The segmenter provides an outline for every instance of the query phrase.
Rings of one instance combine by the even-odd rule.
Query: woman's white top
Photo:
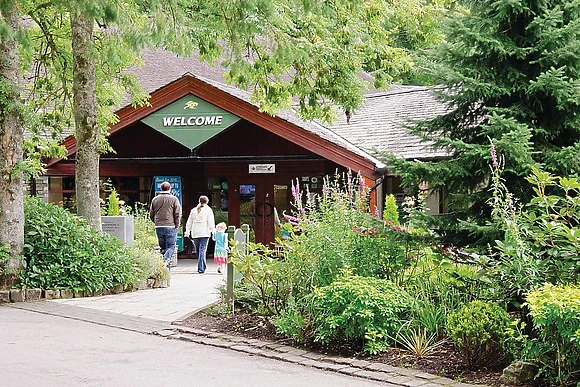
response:
[[[186,228],[185,235],[193,238],[206,237],[210,237],[211,233],[215,231],[215,221],[213,212],[210,206],[205,205],[201,207],[200,213],[197,212],[198,208],[194,207],[191,211],[186,224]]]

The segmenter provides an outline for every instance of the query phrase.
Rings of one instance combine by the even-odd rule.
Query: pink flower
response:
[[[491,148],[490,153],[491,151],[492,165],[494,167],[498,167],[499,164],[498,161],[495,147],[492,141],[490,139],[491,144]]]

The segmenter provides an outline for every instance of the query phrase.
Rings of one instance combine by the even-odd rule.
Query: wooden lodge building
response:
[[[350,170],[363,176],[367,186],[372,187],[371,206],[381,213],[385,195],[389,193],[402,194],[397,177],[390,174],[388,167],[373,155],[374,150],[393,152],[401,157],[425,159],[443,157],[403,129],[408,120],[430,117],[444,110],[426,87],[393,86],[388,92],[371,91],[367,94],[364,108],[352,115],[348,123],[344,116],[331,126],[302,120],[293,111],[281,111],[275,117],[262,112],[250,100],[250,93],[226,84],[223,78],[224,69],[162,51],[148,51],[143,54],[145,66],[133,70],[151,96],[149,106],[135,108],[129,104],[117,111],[119,122],[111,127],[109,141],[116,153],[102,154],[100,161],[100,174],[103,182],[107,181],[115,186],[121,198],[131,205],[136,202],[149,203],[162,181],[169,179],[182,202],[184,221],[202,194],[208,196],[218,222],[223,221],[230,225],[254,224],[256,241],[265,243],[274,239],[274,213],[290,212],[292,183],[297,181],[312,192],[321,192],[323,177]],[[74,136],[64,140],[67,150],[67,158],[48,161],[46,176],[36,182],[37,194],[52,202],[65,202],[74,198],[74,186],[76,142]],[[248,208],[251,200],[255,200],[255,219],[251,218]],[[438,211],[437,197],[429,208]]]

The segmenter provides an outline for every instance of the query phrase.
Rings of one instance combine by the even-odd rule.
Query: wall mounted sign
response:
[[[180,204],[182,204],[182,189],[181,176],[154,176],[154,186],[155,194],[161,192],[161,184],[166,181],[171,184],[171,194],[179,199]],[[182,227],[178,228],[178,232],[176,244],[177,244],[177,249],[174,254],[175,259],[177,256],[177,251],[181,251],[184,247],[183,238],[183,231]]]
[[[180,204],[182,204],[182,191],[181,176],[154,176],[154,186],[156,194],[161,192],[161,184],[166,181],[170,183],[171,187],[171,194],[179,199]]]
[[[142,122],[155,129],[190,149],[194,149],[211,138],[240,120],[237,116],[203,100],[193,95],[187,95],[141,120]]]
[[[261,173],[275,173],[275,164],[249,164],[249,172],[250,174]]]

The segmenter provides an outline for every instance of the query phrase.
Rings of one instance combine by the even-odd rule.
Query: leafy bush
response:
[[[335,175],[334,179],[326,178],[324,182],[323,196],[316,196],[308,192],[301,192],[298,181],[292,188],[297,217],[300,222],[295,228],[299,228],[300,234],[294,233],[292,238],[284,242],[283,249],[286,255],[286,260],[301,262],[312,275],[305,277],[312,282],[304,284],[304,289],[308,294],[313,287],[330,285],[344,267],[348,265],[349,256],[353,253],[349,238],[354,237],[350,230],[354,227],[361,226],[369,229],[373,226],[364,221],[372,217],[365,213],[366,205],[365,188],[349,173],[342,176]],[[302,203],[305,196],[307,203]]]
[[[408,293],[413,294],[417,300],[412,314],[413,327],[423,329],[430,334],[434,334],[438,337],[443,336],[448,315],[462,306],[482,296],[486,296],[486,287],[481,285],[477,279],[477,269],[469,265],[452,263],[444,256],[434,254],[422,260],[409,280],[405,282],[404,287]]]
[[[533,326],[537,337],[531,341],[531,348],[527,354],[541,365],[541,374],[551,382],[557,381],[558,385],[575,385],[580,382],[580,373],[579,369],[580,359],[580,288],[576,286],[560,286],[546,285],[538,290],[530,292],[526,299],[533,321]]]
[[[138,277],[141,279],[154,279],[165,280],[170,278],[170,273],[160,253],[152,249],[144,249],[140,247],[135,246],[131,247],[127,247],[127,249],[138,270]]]
[[[307,322],[305,318],[306,313],[302,310],[298,308],[298,306],[293,297],[289,297],[287,307],[283,310],[281,314],[274,319],[273,323],[276,328],[277,332],[291,338],[297,342],[301,342],[305,341],[308,334],[307,331]]]
[[[229,304],[230,312],[233,313],[237,310],[241,310],[251,314],[258,313],[259,310],[264,310],[261,306],[261,300],[257,289],[253,285],[248,282],[242,281],[235,281],[235,285],[233,291],[233,300],[228,300],[227,287],[225,283],[217,287],[220,293],[222,302]]]
[[[507,312],[497,305],[487,302],[477,300],[463,306],[458,310],[450,314],[447,318],[447,334],[459,349],[468,368],[473,369],[486,366],[496,366],[502,364],[506,359],[503,347],[507,332],[511,325],[511,321]]]
[[[360,275],[388,279],[402,284],[406,270],[418,262],[416,258],[421,254],[422,244],[417,242],[416,238],[402,227],[391,225],[387,222],[382,222],[367,215],[369,219],[365,219],[367,226],[353,227],[350,234],[345,239],[345,248],[348,253],[345,262],[349,267],[353,268],[354,273]]]
[[[519,309],[522,305],[527,292],[547,282],[554,284],[576,284],[580,278],[580,239],[576,236],[580,234],[580,181],[575,178],[557,177],[532,167],[532,173],[527,179],[533,186],[535,197],[525,206],[519,206],[512,194],[507,191],[500,177],[501,170],[497,166],[492,173],[494,195],[492,199],[494,217],[505,230],[504,239],[498,242],[499,263],[492,268],[490,277],[497,279],[497,287],[503,291],[507,300]]]
[[[313,319],[315,341],[326,343],[346,340],[362,343],[365,351],[372,354],[380,352],[385,349],[390,337],[394,337],[408,316],[413,304],[412,298],[404,290],[387,280],[353,275],[346,272],[330,285],[314,289],[312,304],[314,314]]]
[[[156,236],[154,223],[149,218],[149,214],[146,207],[137,203],[133,211],[134,225],[134,246],[128,249],[132,257],[140,271],[140,278],[147,279],[145,278],[162,279],[169,279],[170,275],[169,271],[166,267],[161,254],[155,249],[158,245],[158,241]]]
[[[261,313],[269,315],[279,314],[286,305],[287,300],[291,293],[292,287],[292,279],[297,276],[289,274],[288,270],[292,267],[276,257],[275,251],[262,244],[249,243],[247,246],[248,253],[244,254],[239,254],[237,250],[233,250],[230,258],[237,271],[243,275],[242,281],[248,289],[254,289],[253,293],[258,295],[260,303]]]
[[[383,221],[370,214],[367,202],[368,189],[360,176],[354,177],[349,173],[324,179],[323,194],[319,196],[300,191],[298,181],[292,188],[297,215],[289,220],[299,222],[296,227],[301,233],[295,233],[280,246],[286,261],[297,261],[312,274],[303,278],[310,283],[303,282],[304,292],[309,293],[313,287],[330,285],[343,269],[349,267],[358,275],[392,279],[400,283],[405,270],[417,262],[413,258],[421,255],[425,244],[423,235],[409,231],[388,221]],[[304,204],[302,198],[307,198]]]
[[[118,285],[126,285],[134,283],[140,274],[128,250],[118,238],[99,232],[82,219],[55,205],[42,203],[38,198],[26,197],[25,202],[25,237],[24,254],[26,266],[21,275],[21,282],[24,287],[45,289],[62,288],[91,291],[110,289]]]
[[[158,246],[158,242],[155,230],[155,225],[150,219],[148,210],[144,204],[136,203],[135,207],[132,211],[134,219],[134,245],[137,247],[147,249],[154,249]]]

